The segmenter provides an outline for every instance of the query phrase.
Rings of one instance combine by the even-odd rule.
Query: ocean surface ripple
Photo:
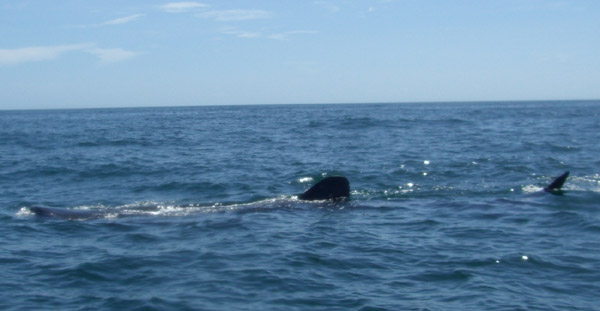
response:
[[[596,101],[544,102],[239,106],[25,111],[0,111],[0,310],[520,310],[599,310],[600,276],[600,102]],[[296,196],[325,176],[344,175],[351,181],[351,200],[344,202],[302,202]],[[30,208],[39,205],[81,211],[87,216],[72,220],[33,215]],[[550,195],[541,189],[566,170],[572,171],[563,195]]]

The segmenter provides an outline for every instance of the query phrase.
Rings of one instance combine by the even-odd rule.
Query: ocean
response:
[[[600,310],[600,101],[526,102],[225,106],[58,110],[0,111],[0,310],[508,310]],[[347,202],[301,201],[296,196],[326,176],[343,175],[350,179],[351,195]],[[91,213],[95,216],[72,219],[36,216],[30,209],[37,205]],[[572,172],[560,196],[544,192],[543,188],[566,170]]]

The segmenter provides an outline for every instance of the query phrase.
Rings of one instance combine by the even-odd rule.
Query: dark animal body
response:
[[[320,181],[298,197],[299,199],[304,200],[338,200],[348,198],[350,194],[350,189],[349,182],[347,178],[342,176],[332,176],[324,179]]]
[[[97,211],[93,211],[72,209],[55,208],[51,207],[39,206],[30,207],[30,211],[38,216],[58,218],[73,220],[78,219],[91,219],[104,217],[105,215]]]
[[[338,201],[348,199],[350,195],[350,185],[348,179],[342,176],[332,176],[323,179],[298,196],[300,200],[310,201],[331,200]],[[30,207],[31,212],[38,216],[66,219],[95,219],[104,217],[107,212],[85,210],[81,210],[58,208],[39,206]],[[559,195],[564,192],[561,190],[569,175],[568,171],[555,179],[551,184],[544,188],[544,191]]]
[[[570,173],[571,172],[567,171],[558,177],[550,184],[548,186],[544,188],[544,191],[555,194],[561,194],[562,192],[561,188],[562,188],[568,177]]]

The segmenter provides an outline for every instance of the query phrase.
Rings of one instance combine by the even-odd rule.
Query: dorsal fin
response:
[[[549,192],[556,191],[560,191],[562,187],[566,181],[570,173],[571,172],[567,171],[565,173],[558,177],[550,184],[546,187],[545,186],[544,190]]]
[[[350,194],[349,187],[349,182],[347,178],[342,176],[332,176],[324,179],[320,181],[298,197],[302,200],[319,200],[342,199],[348,198]]]

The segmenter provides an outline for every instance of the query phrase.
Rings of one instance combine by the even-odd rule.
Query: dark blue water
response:
[[[0,111],[0,310],[600,310],[600,101],[578,102],[540,102],[263,106],[27,111]],[[351,200],[342,203],[302,202],[295,197],[326,175],[345,175],[351,181]],[[70,220],[35,216],[28,209],[35,205],[92,211],[102,216],[91,219]],[[571,170],[563,195],[552,195],[541,191],[554,177]]]

